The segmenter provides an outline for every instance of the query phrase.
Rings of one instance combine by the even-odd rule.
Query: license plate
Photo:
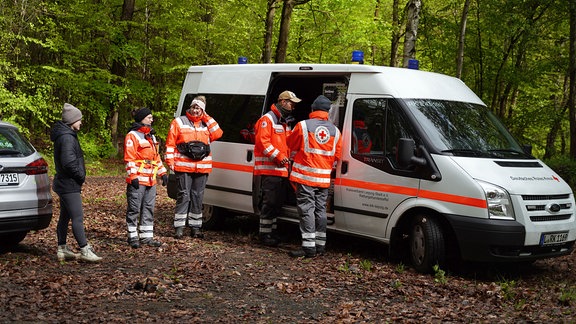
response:
[[[16,173],[0,173],[0,186],[13,185],[18,185],[19,181],[18,174]]]
[[[541,235],[540,244],[542,246],[553,245],[563,243],[567,241],[568,236],[568,232],[563,232],[559,233],[544,233]]]

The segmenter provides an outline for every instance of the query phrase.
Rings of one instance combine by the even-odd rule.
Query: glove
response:
[[[163,175],[162,175],[161,179],[162,183],[162,186],[165,186],[163,187],[167,186],[168,182],[168,176],[169,175],[165,174]]]
[[[131,184],[134,189],[138,189],[139,187],[139,180],[136,178],[132,180],[131,183]]]

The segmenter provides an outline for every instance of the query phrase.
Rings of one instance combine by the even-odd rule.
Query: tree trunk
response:
[[[401,20],[399,16],[399,0],[393,0],[392,17],[392,26],[393,32],[392,30],[391,44],[390,61],[389,65],[392,67],[396,67],[398,63],[397,60],[399,45],[401,37],[401,32],[400,32],[402,25]]]
[[[421,4],[421,0],[409,0],[409,1],[406,7],[406,29],[404,45],[403,58],[403,67],[408,67],[408,63],[410,59],[414,59],[416,56],[416,44]]]
[[[374,14],[374,22],[377,23],[380,15],[380,9],[381,1],[379,0],[377,0],[376,3]],[[375,59],[377,51],[378,51],[378,47],[375,42],[374,44],[373,42],[372,49],[372,58],[371,63],[372,65],[376,65],[375,63]]]
[[[114,97],[111,101],[110,106],[109,120],[111,129],[111,139],[112,143],[117,153],[119,150],[119,146],[118,142],[119,138],[118,132],[119,110],[119,103]],[[120,88],[123,84],[123,81],[126,75],[127,68],[124,61],[117,57],[112,61],[111,72],[116,78],[111,82]],[[133,19],[135,4],[135,0],[124,0],[120,20],[123,21],[129,21]],[[126,26],[123,31],[125,42],[130,38],[130,29]],[[117,46],[121,46],[123,44],[117,44]]]
[[[569,79],[569,92],[568,105],[570,121],[570,155],[571,159],[576,159],[576,111],[575,107],[576,91],[576,19],[576,0],[569,0],[570,31],[569,42],[569,65],[568,69]]]
[[[295,6],[305,4],[311,0],[284,0],[279,35],[278,43],[276,51],[275,63],[285,63],[287,54],[288,40],[290,29],[290,24],[293,11]]]
[[[265,25],[264,46],[261,61],[263,63],[271,63],[272,48],[272,43],[274,20],[275,15],[276,3],[280,0],[268,0],[266,20]]]
[[[463,67],[464,54],[465,42],[465,38],[467,19],[470,4],[470,0],[466,0],[464,5],[460,23],[460,28],[459,43],[457,55],[457,60],[456,77],[461,79],[462,75]]]

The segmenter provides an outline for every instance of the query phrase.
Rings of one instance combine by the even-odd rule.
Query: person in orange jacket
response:
[[[151,125],[153,121],[152,111],[148,108],[141,108],[132,112],[135,121],[125,137],[124,146],[124,158],[127,174],[126,180],[127,184],[127,211],[126,216],[128,243],[132,248],[139,248],[141,243],[154,247],[161,247],[161,243],[153,238],[154,223],[154,211],[156,196],[156,180],[159,176],[162,180],[162,185],[166,187],[168,180],[167,171],[162,163],[159,152],[159,145],[154,134],[155,132]]]
[[[335,161],[341,159],[342,141],[341,134],[337,127],[328,120],[328,113],[331,103],[329,99],[320,94],[311,105],[313,110],[308,119],[298,123],[291,134],[286,140],[291,152],[296,152],[293,158],[293,163],[289,180],[296,184],[296,193],[297,207],[300,218],[300,228],[302,239],[302,248],[288,253],[294,257],[304,257],[311,258],[325,252],[327,219],[326,206],[332,171]]]
[[[215,120],[206,113],[206,101],[202,95],[193,99],[185,115],[176,118],[171,122],[166,144],[166,157],[165,161],[171,170],[175,172],[177,183],[177,194],[174,223],[175,231],[175,237],[179,239],[183,238],[186,221],[191,229],[191,236],[195,238],[205,237],[201,230],[202,224],[202,204],[204,192],[208,176],[212,169],[212,156],[209,149],[210,143],[217,140],[223,135],[223,131]]]
[[[276,234],[276,220],[281,208],[288,184],[287,182],[289,161],[289,151],[286,141],[287,134],[290,130],[290,126],[287,121],[291,114],[295,104],[301,101],[292,91],[284,91],[279,95],[277,103],[272,104],[270,110],[255,123],[255,142],[254,153],[255,157],[254,174],[261,176],[262,198],[262,205],[260,213],[259,240],[262,244],[268,246],[278,246],[279,240]]]

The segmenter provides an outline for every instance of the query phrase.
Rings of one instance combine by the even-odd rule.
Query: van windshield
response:
[[[534,158],[524,152],[522,148],[495,115],[490,112],[486,107],[476,104],[459,102],[423,99],[412,99],[404,101],[409,109],[423,129],[426,135],[430,140],[432,145],[440,152],[457,156],[464,156],[494,158],[512,158],[519,159]]]

